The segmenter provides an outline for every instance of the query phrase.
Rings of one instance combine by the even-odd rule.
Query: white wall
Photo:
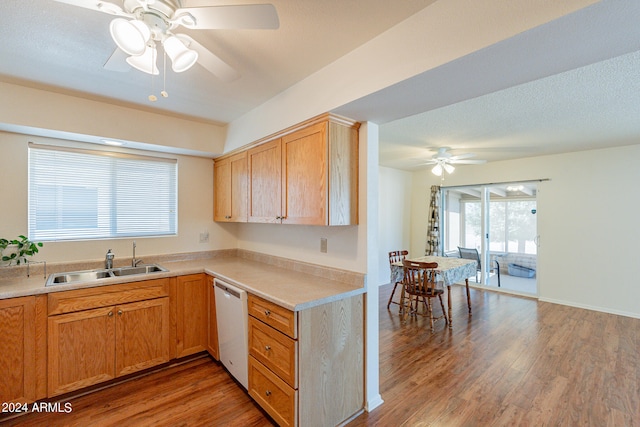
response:
[[[230,151],[315,116],[335,109],[362,97],[521,33],[596,2],[596,0],[533,1],[529,0],[511,0],[506,8],[503,0],[449,0],[435,2],[412,16],[296,84],[234,121],[229,126],[225,150]],[[376,120],[365,116],[352,118],[362,120]]]
[[[221,126],[110,104],[17,85],[0,82],[0,124],[6,124],[95,136],[99,138],[110,138],[183,149],[214,153],[222,153],[227,129]]]
[[[598,150],[458,167],[453,175],[447,175],[442,186],[475,184],[536,179],[551,179],[540,183],[537,198],[538,231],[541,237],[538,260],[538,288],[540,300],[554,302],[640,318],[640,287],[635,279],[640,228],[637,220],[640,209],[640,192],[636,189],[640,178],[640,170],[637,166],[640,155],[640,145],[624,147]],[[429,170],[414,173],[414,184],[412,218],[412,251],[423,250],[422,231],[426,229],[427,195],[431,185],[439,183]]]
[[[235,248],[237,240],[232,227],[223,227],[213,222],[213,168],[211,159],[184,156],[168,155],[178,159],[179,210],[178,236],[151,238],[136,238],[137,246],[137,256],[186,252],[231,248]],[[28,178],[28,142],[53,143],[66,143],[46,138],[0,132],[0,150],[3,154],[0,158],[0,237],[14,238],[21,234],[27,234]],[[34,260],[45,260],[49,262],[58,262],[102,259],[109,248],[116,254],[116,260],[132,256],[132,238],[91,241],[56,242],[46,242],[44,246]],[[209,232],[210,238],[209,243],[199,243],[200,232]]]
[[[409,249],[411,242],[411,217],[412,173],[391,168],[379,167],[379,217],[378,250],[379,265],[378,284],[381,285],[389,283],[390,271],[388,261],[388,252],[396,250]]]

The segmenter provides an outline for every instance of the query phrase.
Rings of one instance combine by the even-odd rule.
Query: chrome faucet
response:
[[[112,269],[113,267],[113,261],[115,256],[111,251],[111,249],[109,249],[106,254],[105,259],[105,268],[108,269]]]
[[[133,241],[133,252],[132,263],[132,267],[136,267],[139,263],[143,262],[142,260],[138,260],[137,261],[135,252],[136,250],[136,246],[137,246],[135,241]]]

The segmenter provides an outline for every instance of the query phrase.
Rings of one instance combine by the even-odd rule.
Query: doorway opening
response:
[[[511,182],[507,183],[442,188],[441,212],[443,236],[443,251],[446,256],[460,256],[460,248],[469,248],[474,255],[476,250],[479,261],[479,268],[476,276],[469,279],[470,285],[486,286],[508,292],[529,295],[537,295],[537,254],[538,250],[537,217],[537,182]],[[468,251],[462,251],[464,257],[468,257]]]

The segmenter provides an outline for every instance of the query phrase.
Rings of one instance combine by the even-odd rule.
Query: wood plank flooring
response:
[[[435,332],[430,334],[427,318],[411,318],[405,323],[401,322],[396,304],[387,311],[386,302],[392,287],[383,285],[380,290],[380,390],[385,403],[370,413],[364,413],[351,422],[351,426],[640,426],[640,320],[552,304],[504,294],[472,289],[473,315],[468,317],[463,287],[453,287],[453,328],[449,330],[442,321],[436,323]],[[269,426],[274,425],[236,382],[232,380],[219,363],[203,358],[122,384],[69,400],[73,408],[70,414],[30,414],[5,423],[14,426]]]
[[[259,427],[275,425],[254,402],[240,385],[234,381],[219,363],[208,357],[199,359],[82,396],[62,401],[71,404],[72,409],[71,413],[31,413],[0,424],[10,426],[48,427],[65,426],[90,427],[99,426],[159,426],[183,427],[202,426],[246,426]]]
[[[427,319],[418,317],[402,323],[398,315],[398,306],[393,304],[388,312],[385,305],[392,288],[389,284],[380,289],[380,392],[385,403],[370,413],[364,413],[348,426],[554,426],[640,426],[640,320],[537,301],[532,299],[475,289],[471,290],[473,315],[468,317],[463,286],[452,287],[454,310],[452,330],[439,321],[434,333],[430,333]]]

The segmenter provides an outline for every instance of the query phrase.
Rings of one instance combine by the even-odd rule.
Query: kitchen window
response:
[[[177,234],[177,161],[173,159],[91,150],[42,145],[29,143],[29,207],[28,211],[29,237],[34,240],[47,241],[171,235]]]

